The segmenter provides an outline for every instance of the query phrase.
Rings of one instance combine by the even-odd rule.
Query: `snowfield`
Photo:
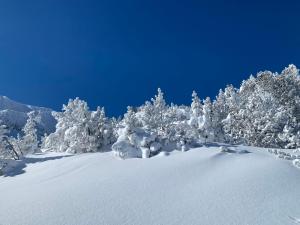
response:
[[[300,169],[295,167],[291,161],[278,158],[263,149],[238,146],[237,148],[231,147],[229,152],[221,152],[219,147],[204,147],[193,149],[187,152],[174,151],[169,155],[163,154],[147,159],[139,159],[117,160],[113,157],[111,152],[74,155],[51,153],[29,156],[26,160],[27,166],[20,164],[5,176],[0,177],[0,225],[7,225],[152,225],[287,225],[300,223]]]

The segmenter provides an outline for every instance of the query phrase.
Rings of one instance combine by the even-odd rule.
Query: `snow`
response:
[[[298,224],[300,216],[299,200],[300,196],[300,170],[293,165],[292,161],[276,158],[265,149],[246,147],[226,147],[232,151],[221,152],[218,146],[195,148],[185,152],[173,151],[168,157],[164,157],[160,154],[147,160],[139,159],[117,160],[112,156],[112,152],[100,153],[90,153],[75,155],[52,153],[27,156],[26,165],[21,163],[8,173],[7,177],[0,177],[0,224],[7,225],[11,224],[18,225],[86,225],[90,224],[107,225],[141,225],[159,224],[202,225],[246,225],[250,224],[269,225],[281,225]]]

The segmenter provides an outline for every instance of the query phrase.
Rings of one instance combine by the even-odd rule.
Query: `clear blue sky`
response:
[[[165,93],[168,101],[180,104],[189,104],[192,90],[196,90],[202,99],[206,96],[214,97],[219,89],[230,83],[237,85],[244,79],[260,70],[280,71],[291,62],[300,67],[300,1],[260,1],[256,0],[248,1],[192,1],[184,0],[180,1],[148,0],[133,1],[116,0],[98,1],[84,0],[80,1],[72,0],[2,0],[0,6],[0,93],[20,102],[50,107],[58,111],[69,98],[79,97],[87,101],[92,109],[99,105],[104,106],[110,115],[118,115],[123,113],[128,105],[140,105],[155,94],[157,87],[161,87]]]

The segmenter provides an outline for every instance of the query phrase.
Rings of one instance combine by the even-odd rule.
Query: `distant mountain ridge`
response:
[[[35,111],[39,113],[41,117],[41,121],[38,125],[38,135],[41,136],[45,133],[52,133],[55,129],[56,121],[52,114],[53,110],[48,108],[29,105],[23,104],[15,101],[5,96],[0,96],[0,119],[2,123],[8,126],[10,130],[12,135],[16,135],[17,133],[21,133],[22,129],[24,126],[28,117],[27,114],[31,111]]]

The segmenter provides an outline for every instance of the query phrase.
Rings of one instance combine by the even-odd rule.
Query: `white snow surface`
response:
[[[5,177],[0,177],[0,225],[7,225],[104,225],[251,225],[282,225],[297,224],[300,217],[300,170],[293,165],[292,161],[277,158],[263,149],[240,146],[230,152],[220,152],[220,147],[201,147],[184,152],[174,151],[164,157],[157,156],[147,159],[138,159],[118,160],[112,156],[112,152],[71,155],[52,153],[30,156],[26,160],[28,165],[23,168],[21,164]]]

